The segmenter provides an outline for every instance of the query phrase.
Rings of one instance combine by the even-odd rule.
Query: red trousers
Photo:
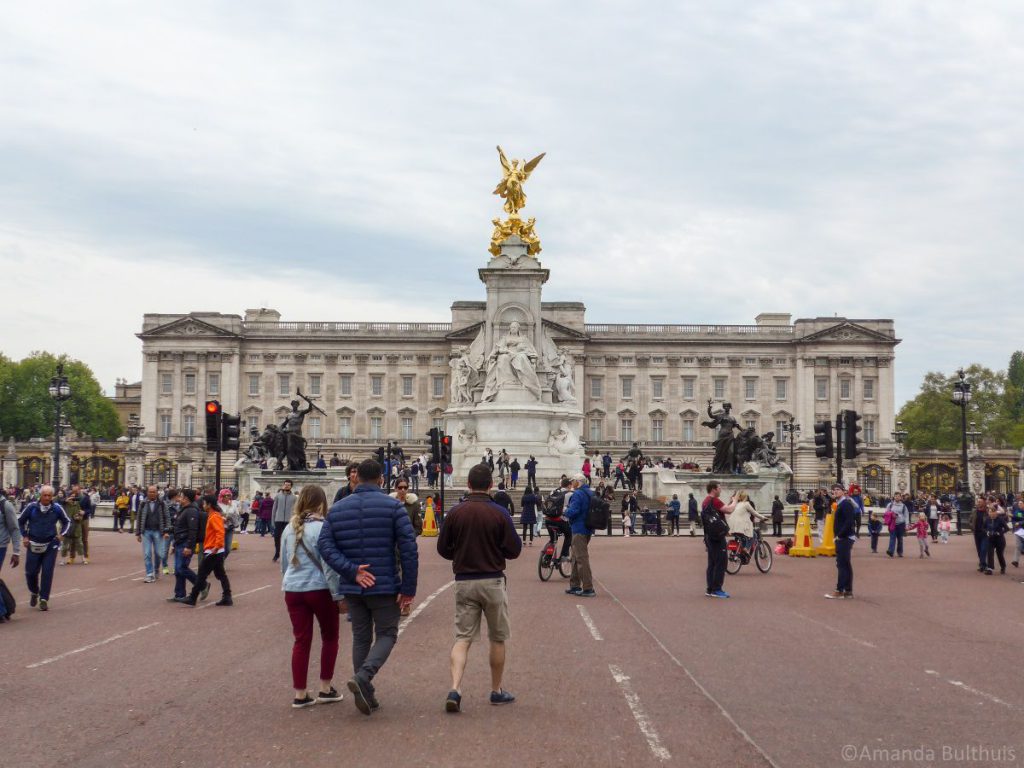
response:
[[[320,680],[332,680],[339,646],[339,614],[337,606],[327,589],[308,592],[285,592],[285,600],[293,628],[294,642],[291,663],[294,689],[306,690],[309,663],[313,634],[314,616],[319,624],[322,643],[320,666]]]

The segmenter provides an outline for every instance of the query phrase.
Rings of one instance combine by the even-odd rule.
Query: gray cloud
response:
[[[277,3],[247,3],[245,15],[228,5],[157,3],[126,11],[124,5],[59,3],[8,9],[0,36],[0,269],[31,281],[43,273],[88,292],[91,309],[75,329],[59,328],[36,314],[31,292],[16,290],[8,299],[4,352],[58,346],[91,361],[105,384],[139,372],[136,330],[146,309],[239,311],[254,303],[273,303],[292,318],[444,318],[449,301],[483,294],[476,277],[499,204],[489,193],[497,177],[495,143],[517,156],[549,151],[527,188],[552,274],[547,297],[585,300],[592,320],[747,322],[759,311],[894,317],[901,337],[897,399],[912,397],[924,371],[975,361],[1002,368],[1021,335],[1011,291],[1024,282],[1018,251],[1024,230],[1020,214],[1024,10],[1013,2],[783,3],[606,3],[557,7],[542,3],[365,5],[310,2],[287,12]],[[213,274],[234,279],[214,307],[195,282]],[[736,289],[726,302],[704,287],[712,275]],[[168,284],[168,275],[189,278],[189,286]]]

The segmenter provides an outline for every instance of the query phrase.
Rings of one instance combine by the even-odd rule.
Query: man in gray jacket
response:
[[[273,562],[279,561],[281,536],[290,521],[296,497],[291,491],[292,483],[289,479],[282,483],[282,488],[275,497],[272,510],[272,521],[275,529],[273,533],[275,547]]]
[[[20,561],[21,534],[18,524],[16,511],[12,503],[7,500],[2,489],[0,489],[0,571],[2,571],[3,564],[9,547],[13,550],[10,563],[12,568],[17,567]],[[0,600],[0,622],[6,621],[7,616],[4,604]]]
[[[153,583],[156,579],[161,557],[161,541],[170,537],[170,519],[165,501],[158,498],[158,488],[154,485],[150,485],[147,490],[147,497],[139,507],[135,531],[137,540],[143,544],[143,552],[146,575],[143,583]]]

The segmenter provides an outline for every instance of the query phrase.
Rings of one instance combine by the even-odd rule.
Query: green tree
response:
[[[958,375],[929,372],[925,376],[920,393],[904,405],[897,416],[909,434],[905,444],[912,449],[955,449],[961,445],[961,410],[951,402],[954,382],[958,381]],[[968,408],[968,421],[974,421],[984,440],[993,439],[997,444],[1011,443],[1015,432],[1013,420],[1007,416],[1007,375],[976,364],[965,369],[966,379],[970,383],[972,399]]]
[[[83,362],[53,355],[45,352],[36,352],[16,363],[0,356],[0,434],[22,440],[34,437],[53,437],[56,405],[48,392],[48,386],[59,362],[64,362],[64,373],[68,379],[72,394],[70,399],[63,404],[63,413],[77,432],[101,439],[114,439],[121,434],[121,426],[114,405],[104,394],[91,369]]]
[[[1007,371],[1006,396],[1007,415],[1015,423],[1015,427],[1024,427],[1024,351],[1017,350],[1011,356]]]

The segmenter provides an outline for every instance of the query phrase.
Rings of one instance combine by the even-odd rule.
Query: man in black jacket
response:
[[[853,544],[856,540],[856,522],[859,509],[854,500],[846,495],[843,486],[837,483],[832,486],[832,497],[837,505],[834,525],[836,560],[838,575],[836,590],[824,596],[828,599],[853,599],[853,573],[851,558]]]
[[[192,556],[200,534],[200,514],[194,503],[197,494],[191,489],[183,489],[178,492],[177,500],[181,507],[174,522],[172,535],[174,547],[174,566],[175,584],[173,597],[167,598],[167,602],[184,602],[186,598],[185,583],[195,584],[197,576],[189,567]]]

